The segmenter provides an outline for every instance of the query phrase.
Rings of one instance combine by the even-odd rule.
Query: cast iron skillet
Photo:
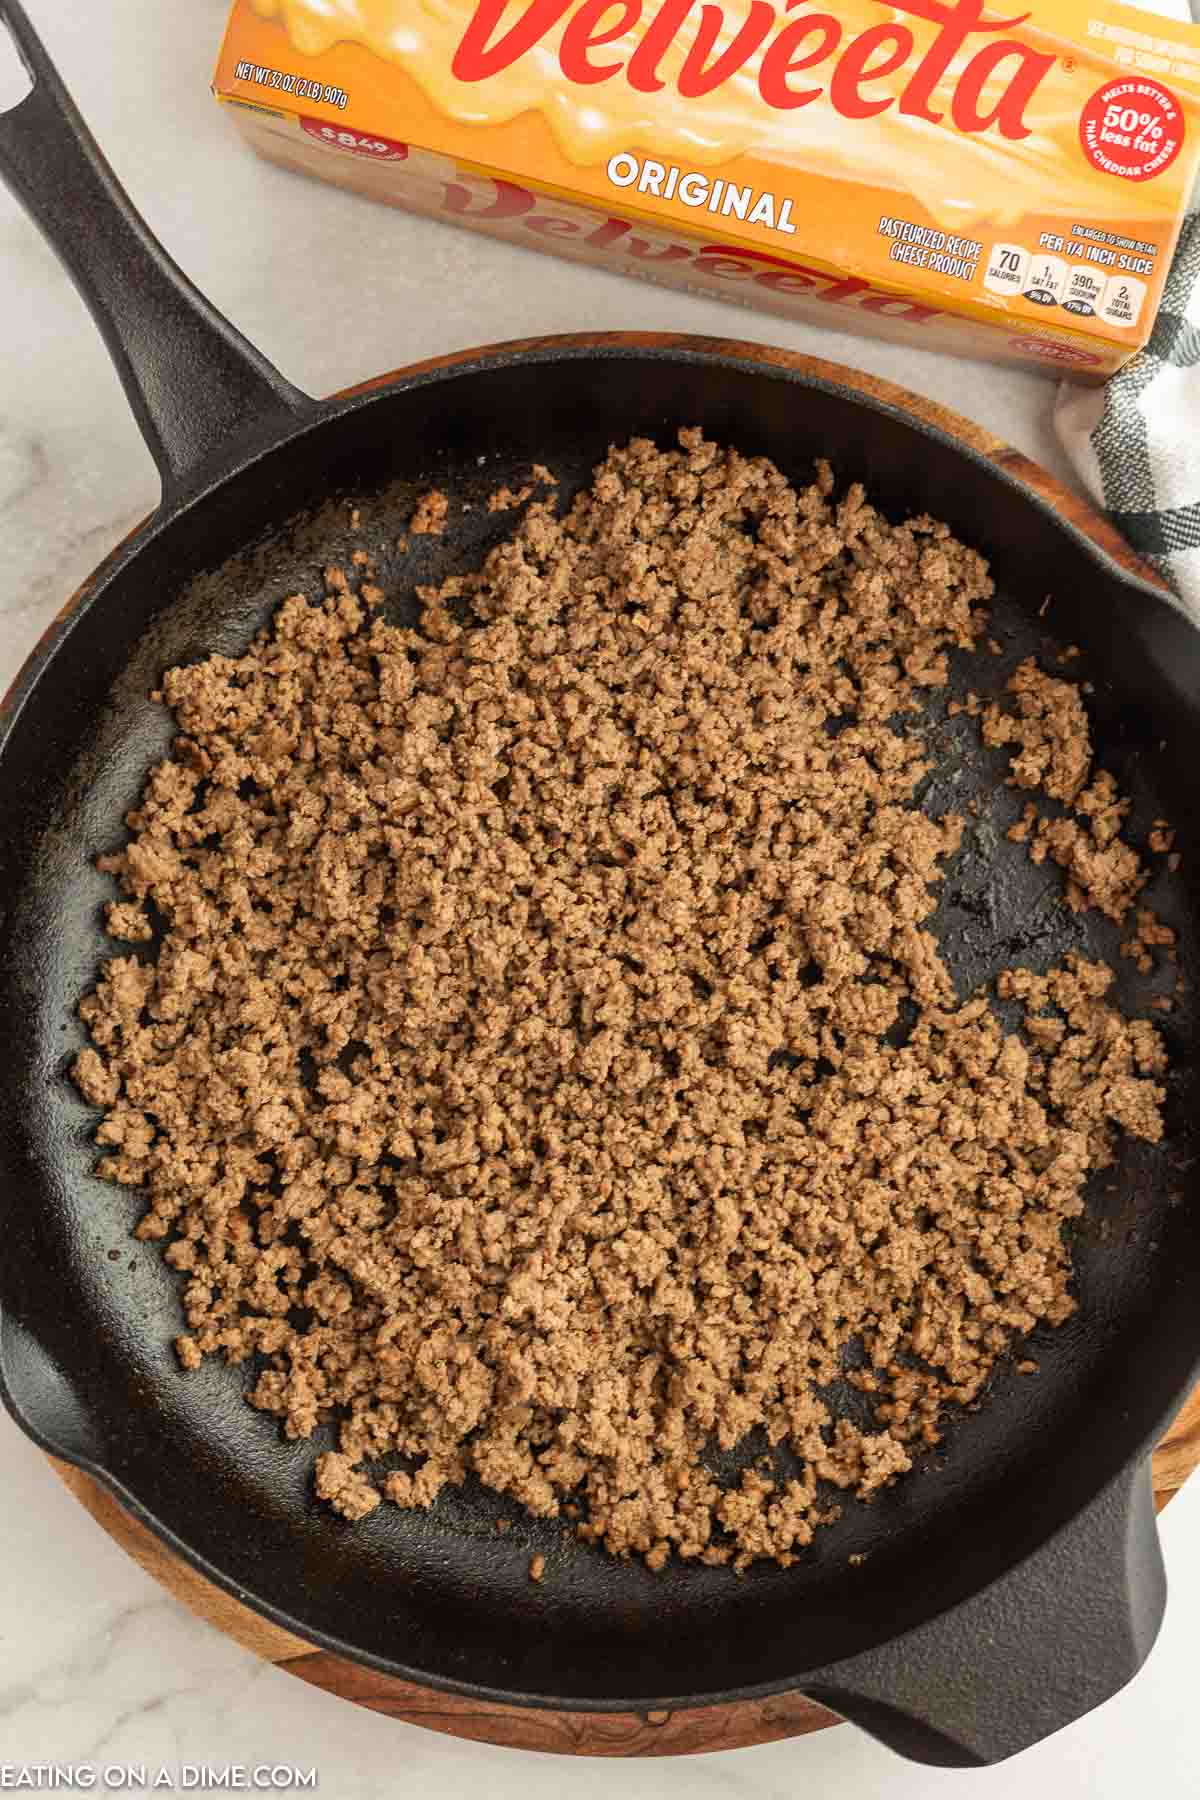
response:
[[[351,1528],[311,1501],[312,1446],[290,1445],[242,1402],[240,1378],[211,1364],[183,1379],[169,1346],[179,1322],[176,1282],[154,1249],[129,1240],[138,1200],[92,1178],[94,1117],[64,1077],[81,1037],[74,1010],[106,950],[99,908],[112,891],[93,859],[122,840],[122,817],[170,736],[170,720],[148,697],[165,665],[242,647],[276,602],[361,543],[379,553],[398,617],[416,580],[478,558],[512,520],[457,508],[451,534],[401,565],[393,549],[417,492],[432,478],[469,501],[547,461],[569,486],[582,481],[612,439],[692,423],[801,475],[821,453],[898,515],[928,507],[991,555],[1000,584],[993,689],[1022,654],[1045,648],[1044,599],[1057,634],[1084,646],[1100,758],[1135,796],[1135,830],[1163,811],[1180,827],[1185,856],[1200,784],[1200,641],[1153,587],[1124,572],[1017,481],[903,411],[748,347],[687,340],[587,339],[485,351],[324,404],[301,395],[214,313],[151,238],[95,148],[17,0],[0,1],[36,86],[0,123],[0,169],[62,255],[104,333],[164,482],[160,510],[101,567],[39,647],[9,695],[0,724],[0,1384],[12,1415],[44,1449],[87,1470],[202,1574],[292,1632],[405,1679],[510,1703],[601,1711],[677,1709],[800,1688],[912,1757],[946,1765],[992,1762],[1036,1740],[1116,1691],[1149,1652],[1165,1599],[1148,1475],[1148,1452],[1192,1380],[1200,1352],[1200,1230],[1186,1148],[1197,1096],[1188,1003],[1165,1017],[1175,1061],[1166,1149],[1130,1151],[1095,1186],[1077,1249],[1081,1309],[1065,1328],[1035,1337],[1036,1380],[1001,1372],[983,1412],[956,1422],[933,1468],[846,1516],[790,1571],[646,1570],[612,1561],[530,1521],[503,1539],[492,1528],[503,1505],[479,1489],[451,1497],[426,1517],[387,1508]],[[938,925],[962,990],[1014,959],[1041,967],[1073,947],[1113,956],[1116,934],[1064,909],[1055,872],[1036,869],[1002,834],[1017,805],[970,725],[944,716],[933,724],[949,752],[926,804],[979,812],[947,886]],[[1180,928],[1187,958],[1196,910],[1181,885],[1155,900]],[[1122,998],[1144,1009],[1150,990],[1122,964]],[[547,1580],[526,1579],[531,1549],[548,1554]],[[355,535],[345,497],[363,509]]]

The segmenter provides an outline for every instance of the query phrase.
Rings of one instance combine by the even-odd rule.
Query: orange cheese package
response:
[[[256,149],[275,161],[408,208],[604,266],[782,313],[1099,380],[1147,341],[1200,157],[1200,28],[1103,0],[875,0],[235,0],[214,87]]]

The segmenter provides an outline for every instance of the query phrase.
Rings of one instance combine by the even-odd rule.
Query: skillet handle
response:
[[[49,240],[73,278],[103,336],[163,481],[164,497],[197,485],[252,448],[256,436],[265,442],[313,412],[316,404],[286,381],[200,294],[149,231],[96,145],[19,0],[0,0],[0,27],[7,26],[34,85],[27,97],[0,117],[0,174]]]
[[[1047,1737],[1111,1697],[1139,1671],[1151,1648],[1163,1616],[1166,1589],[1148,1460],[1125,1472],[1063,1530],[1001,1580],[925,1626],[825,1672],[804,1691],[907,1758],[938,1767],[972,1767],[997,1763]]]
[[[95,1428],[93,1412],[53,1354],[7,1312],[0,1315],[0,1399],[25,1433],[47,1454],[97,1473],[102,1449]]]

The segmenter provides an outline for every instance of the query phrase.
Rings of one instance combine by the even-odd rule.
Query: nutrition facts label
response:
[[[1008,297],[1020,297],[1047,309],[1058,308],[1079,318],[1095,317],[1116,327],[1132,328],[1137,322],[1147,290],[1146,282],[1122,273],[1107,276],[1094,269],[1052,254],[1007,242],[996,242],[989,248],[984,265],[984,286],[992,292]]]

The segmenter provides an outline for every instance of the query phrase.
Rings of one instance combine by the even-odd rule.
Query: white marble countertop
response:
[[[1200,1744],[1192,1676],[1200,1634],[1200,1480],[1175,1503],[1163,1523],[1171,1596],[1164,1632],[1147,1668],[1128,1691],[1050,1743],[999,1769],[971,1775],[912,1770],[846,1727],[790,1744],[673,1763],[576,1764],[465,1745],[356,1710],[259,1663],[178,1607],[110,1542],[58,1484],[32,1446],[0,1416],[0,1789],[23,1764],[221,1766],[277,1761],[320,1770],[320,1792],[336,1800],[418,1793],[432,1800],[476,1786],[500,1799],[550,1800],[568,1783],[579,1800],[733,1794],[763,1800],[805,1789],[857,1799],[984,1795],[1111,1800],[1152,1783],[1162,1794],[1200,1793]],[[596,273],[386,211],[265,167],[246,152],[206,91],[226,0],[105,0],[93,30],[79,31],[80,0],[26,0],[90,122],[144,212],[200,286],[305,389],[323,393],[415,359],[491,340],[572,329],[659,327],[742,336],[805,349],[885,374],[966,412],[1064,475],[1052,431],[1049,381],[827,333]],[[0,683],[9,680],[46,622],[88,570],[155,503],[155,477],[94,330],[48,248],[0,189]],[[11,96],[0,51],[0,107]]]

